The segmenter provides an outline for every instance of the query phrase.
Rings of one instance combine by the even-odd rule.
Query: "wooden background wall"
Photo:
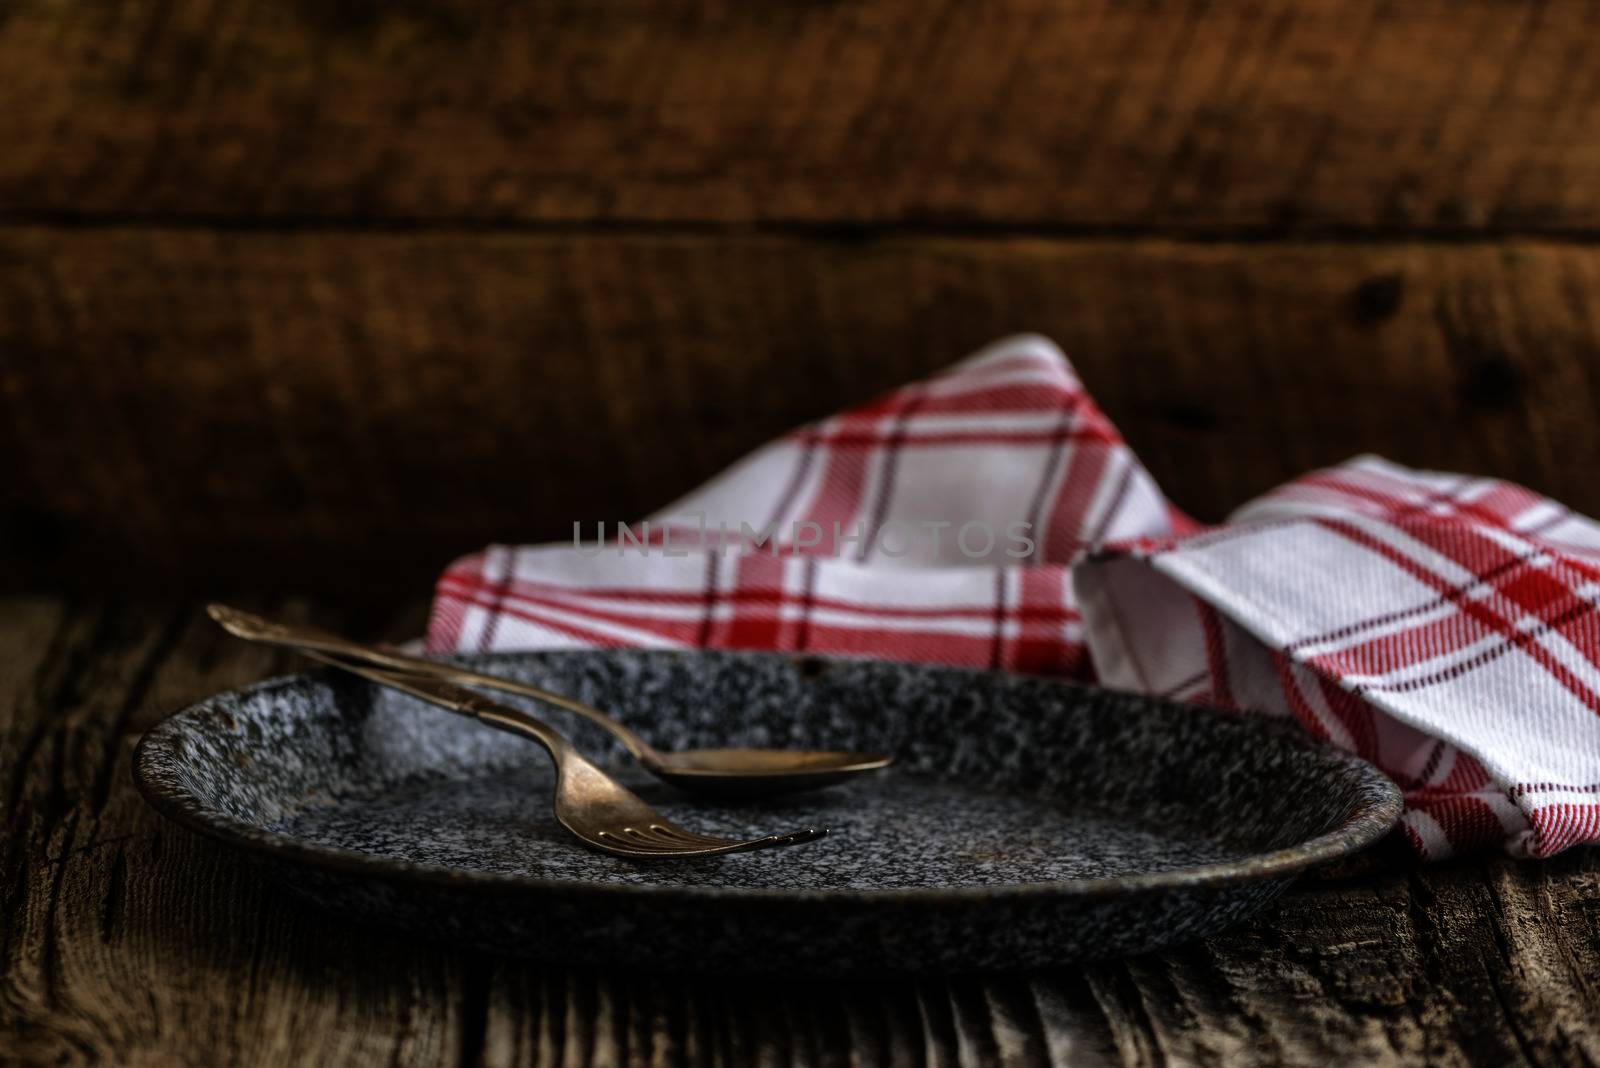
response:
[[[1600,5],[1581,0],[1170,0],[914,0],[596,0],[500,4],[445,0],[143,1],[11,0],[0,8],[0,560],[5,587],[174,581],[419,591],[449,556],[488,541],[561,536],[575,519],[627,518],[661,504],[776,432],[945,364],[998,335],[1029,329],[1054,337],[1178,503],[1209,519],[1286,476],[1360,452],[1514,478],[1600,513]]]

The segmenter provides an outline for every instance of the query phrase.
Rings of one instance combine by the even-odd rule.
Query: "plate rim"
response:
[[[1243,722],[1317,754],[1355,777],[1364,796],[1342,823],[1323,833],[1267,853],[1158,872],[1080,879],[937,887],[801,889],[614,882],[459,869],[310,842],[252,824],[198,803],[193,795],[150,778],[164,744],[169,750],[185,720],[200,717],[223,698],[241,699],[334,676],[332,668],[276,676],[213,694],[175,710],[143,733],[132,754],[132,776],[137,790],[161,816],[191,831],[245,852],[304,865],[341,875],[475,891],[552,896],[614,896],[665,901],[707,902],[862,903],[949,905],[1052,899],[1087,901],[1177,890],[1224,888],[1282,878],[1352,854],[1372,845],[1398,823],[1404,806],[1400,788],[1372,763],[1261,715],[1134,694],[1129,696],[1203,715]],[[980,676],[1024,677],[1049,686],[1081,691],[1106,689],[1066,679],[948,665],[759,650],[653,650],[629,648],[509,651],[460,657],[474,662],[532,656],[563,658],[618,652],[684,656],[708,653],[729,658],[804,660],[857,665],[866,662]]]

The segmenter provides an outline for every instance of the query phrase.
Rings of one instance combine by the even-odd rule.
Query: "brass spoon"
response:
[[[732,748],[719,748],[663,752],[654,748],[632,731],[595,708],[538,687],[443,663],[352,642],[317,628],[276,623],[224,605],[212,604],[207,609],[210,616],[230,633],[247,640],[327,654],[458,684],[480,686],[533,698],[582,716],[614,735],[650,774],[687,791],[738,797],[769,796],[823,787],[857,774],[884,768],[892,761],[888,756],[852,752]]]

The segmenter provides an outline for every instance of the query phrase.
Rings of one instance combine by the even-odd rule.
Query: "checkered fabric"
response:
[[[618,646],[749,648],[882,657],[1062,676],[1196,702],[1293,717],[1314,735],[1375,762],[1406,789],[1405,838],[1428,858],[1498,843],[1517,855],[1543,856],[1600,837],[1600,630],[1592,604],[1600,593],[1600,526],[1524,489],[1494,480],[1417,472],[1367,456],[1299,479],[1242,508],[1222,526],[1203,529],[1170,504],[1050,342],[1027,335],[999,342],[942,373],[781,438],[643,523],[576,528],[568,542],[543,546],[495,546],[451,564],[439,581],[426,643],[432,651]]]

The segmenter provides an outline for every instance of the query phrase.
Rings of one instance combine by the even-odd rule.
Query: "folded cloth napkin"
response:
[[[1201,527],[1169,503],[1049,340],[1028,335],[999,342],[942,373],[785,436],[641,524],[576,526],[570,542],[543,546],[494,546],[453,563],[439,580],[426,643],[433,652],[616,646],[744,648],[871,656],[1062,676],[1189,701],[1292,717],[1313,735],[1376,763],[1405,789],[1404,838],[1429,859],[1497,843],[1515,855],[1542,856],[1600,837],[1600,526],[1529,490],[1491,479],[1415,471],[1368,456],[1304,476],[1246,505],[1219,527]]]

